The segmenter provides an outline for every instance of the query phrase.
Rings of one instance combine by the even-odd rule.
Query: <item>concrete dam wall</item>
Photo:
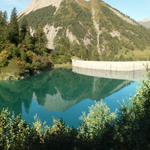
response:
[[[83,68],[90,69],[101,70],[118,71],[132,71],[145,70],[149,68],[150,66],[150,61],[127,61],[123,62],[115,61],[117,62],[109,61],[90,61],[78,60],[72,59],[72,66],[74,67]]]
[[[89,76],[101,78],[105,78],[114,79],[122,80],[135,81],[142,81],[143,79],[147,79],[148,77],[148,72],[146,71],[113,71],[101,70],[89,69],[73,67],[72,70],[75,73],[84,75]]]

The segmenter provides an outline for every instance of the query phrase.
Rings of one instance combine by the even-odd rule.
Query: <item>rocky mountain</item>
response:
[[[150,28],[150,18],[147,18],[139,22],[140,24],[147,28]]]
[[[76,56],[84,59],[95,60],[108,59],[113,60],[116,56],[116,54],[121,53],[118,59],[122,59],[122,54],[128,53],[126,52],[137,49],[140,50],[144,49],[150,45],[150,32],[146,29],[133,20],[123,14],[117,10],[100,0],[92,0],[88,1],[82,0],[33,0],[28,7],[24,10],[18,15],[20,22],[25,16],[29,24],[31,32],[34,33],[34,28],[38,25],[42,25],[43,29],[46,34],[48,40],[47,47],[50,49],[54,49],[57,51],[53,52],[53,56],[52,58],[55,63],[55,61],[57,56],[57,63],[67,58],[66,62],[71,56]]]

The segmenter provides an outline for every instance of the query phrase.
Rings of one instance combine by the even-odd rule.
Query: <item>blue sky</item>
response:
[[[138,21],[146,18],[150,18],[150,0],[103,0],[113,7],[119,10],[125,14]],[[18,11],[19,12],[25,8],[32,0],[0,0],[0,10],[7,10],[8,12],[8,14],[10,14],[13,7],[16,7]]]
[[[138,21],[141,20],[145,19],[146,18],[150,18],[150,0],[104,0],[105,2],[109,4],[115,8],[116,8],[125,14]]]
[[[16,7],[18,12],[22,11],[23,9],[27,7],[32,0],[0,0],[0,10],[4,11],[5,9],[8,13],[8,15],[10,15],[13,8]]]

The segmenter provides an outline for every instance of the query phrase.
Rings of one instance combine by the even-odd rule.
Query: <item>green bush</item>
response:
[[[110,113],[108,108],[105,104],[101,103],[95,105],[90,108],[90,113],[86,116],[84,113],[83,118],[83,124],[81,128],[82,133],[87,135],[92,138],[92,143],[93,139],[97,144],[98,142],[102,143],[101,147],[103,148],[101,149],[112,149],[116,150],[123,149],[130,149],[135,150],[140,149],[138,150],[144,149],[148,150],[150,147],[149,138],[150,140],[150,135],[148,134],[150,130],[150,100],[149,102],[150,96],[150,80],[146,81],[143,81],[143,84],[141,88],[137,90],[137,94],[134,97],[130,99],[128,104],[123,104],[120,110],[114,113]],[[98,144],[94,145],[94,143],[93,146],[98,146]]]

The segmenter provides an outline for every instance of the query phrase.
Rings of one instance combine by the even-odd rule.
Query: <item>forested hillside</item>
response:
[[[78,57],[82,59],[95,60],[148,60],[150,55],[149,51],[144,52],[146,57],[141,56],[139,51],[149,50],[150,42],[150,31],[145,28],[134,21],[117,10],[108,5],[102,1],[98,0],[91,0],[87,2],[83,0],[62,0],[60,6],[56,8],[55,6],[51,5],[36,10],[29,13],[25,15],[20,16],[20,22],[23,18],[27,19],[32,30],[39,24],[43,27],[45,32],[48,39],[48,43],[47,46],[51,49],[55,49],[52,54],[52,59],[54,63],[58,63],[65,62],[69,61],[70,57],[74,56]],[[43,1],[44,0],[40,0],[42,4]]]
[[[25,76],[31,74],[37,73],[39,71],[43,70],[43,69],[51,67],[50,58],[50,52],[51,51],[46,48],[46,44],[47,40],[45,34],[42,29],[41,26],[36,26],[34,35],[32,37],[29,31],[29,28],[28,23],[25,18],[21,20],[20,26],[19,26],[17,18],[17,13],[15,7],[12,12],[10,22],[7,21],[7,13],[5,12],[1,12],[0,10],[0,79],[8,80],[9,79],[17,79],[22,77],[20,76]]]

